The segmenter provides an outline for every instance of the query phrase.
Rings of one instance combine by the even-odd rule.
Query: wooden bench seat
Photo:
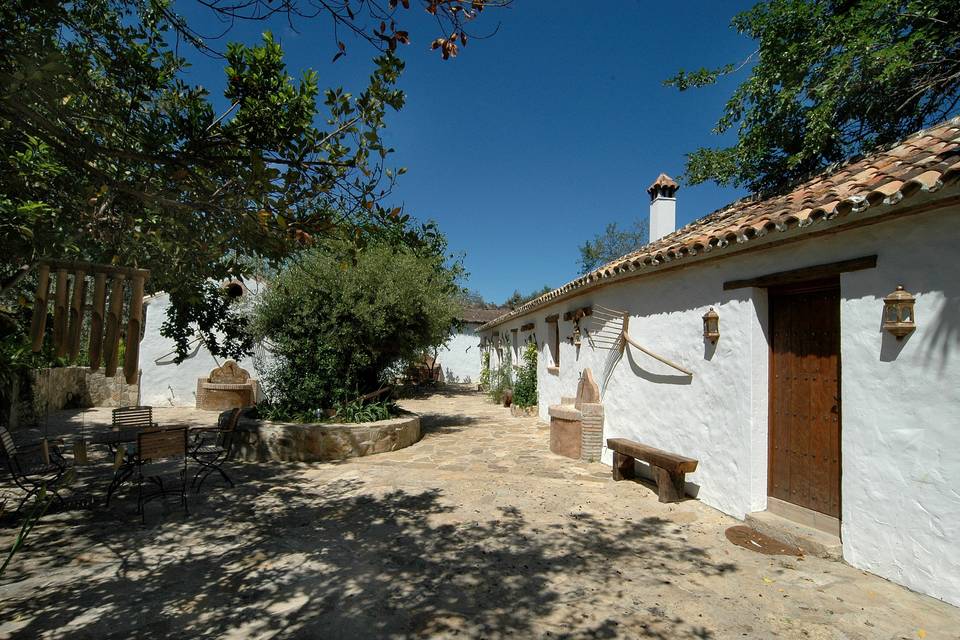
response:
[[[677,502],[683,500],[685,495],[685,474],[697,470],[698,460],[678,455],[623,438],[609,438],[606,446],[613,451],[613,479],[617,481],[634,477],[634,461],[638,459],[650,464],[657,484],[659,502]]]

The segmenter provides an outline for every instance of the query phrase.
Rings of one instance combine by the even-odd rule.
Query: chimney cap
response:
[[[665,173],[660,173],[656,180],[648,187],[647,191],[650,195],[652,201],[660,196],[669,197],[673,197],[680,185]]]

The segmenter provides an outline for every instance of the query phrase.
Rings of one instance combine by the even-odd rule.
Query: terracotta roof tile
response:
[[[762,200],[754,197],[745,198],[695,221],[632,253],[606,264],[487,323],[483,328],[494,326],[563,297],[594,287],[622,273],[634,272],[703,253],[735,243],[744,244],[771,232],[816,226],[819,221],[843,217],[854,217],[874,207],[895,205],[917,193],[935,191],[960,180],[960,118],[956,118],[915,134],[896,144],[850,162],[829,172],[814,177],[787,193]],[[677,183],[662,173],[647,191],[665,187],[675,189]]]

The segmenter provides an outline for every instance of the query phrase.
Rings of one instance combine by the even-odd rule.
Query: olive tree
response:
[[[316,412],[334,408],[380,388],[392,366],[415,358],[420,354],[445,342],[458,319],[460,308],[459,265],[448,266],[441,253],[419,252],[399,243],[376,242],[356,252],[339,243],[306,252],[288,265],[270,284],[260,303],[254,309],[251,326],[256,337],[268,344],[273,357],[262,376],[274,417],[311,419]]]

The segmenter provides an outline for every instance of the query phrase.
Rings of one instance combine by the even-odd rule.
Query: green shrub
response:
[[[482,363],[480,375],[479,379],[479,383],[482,389],[485,390],[489,389],[490,383],[490,351],[483,351],[481,359]]]
[[[527,407],[536,405],[538,401],[537,390],[537,345],[531,342],[526,344],[521,355],[522,363],[517,375],[517,379],[514,388],[514,404],[520,407]]]
[[[401,246],[373,244],[352,255],[345,246],[335,245],[307,252],[274,279],[254,309],[251,327],[256,337],[271,343],[272,363],[263,363],[265,370],[261,375],[274,418],[300,419],[349,405],[352,399],[380,388],[387,380],[389,369],[445,342],[459,314],[457,270],[446,265],[443,256],[433,253],[423,255]]]
[[[513,376],[512,355],[509,347],[504,347],[502,351],[503,353],[499,368],[490,370],[490,388],[488,392],[490,396],[495,402],[499,403],[503,401],[504,392],[513,388]]]

